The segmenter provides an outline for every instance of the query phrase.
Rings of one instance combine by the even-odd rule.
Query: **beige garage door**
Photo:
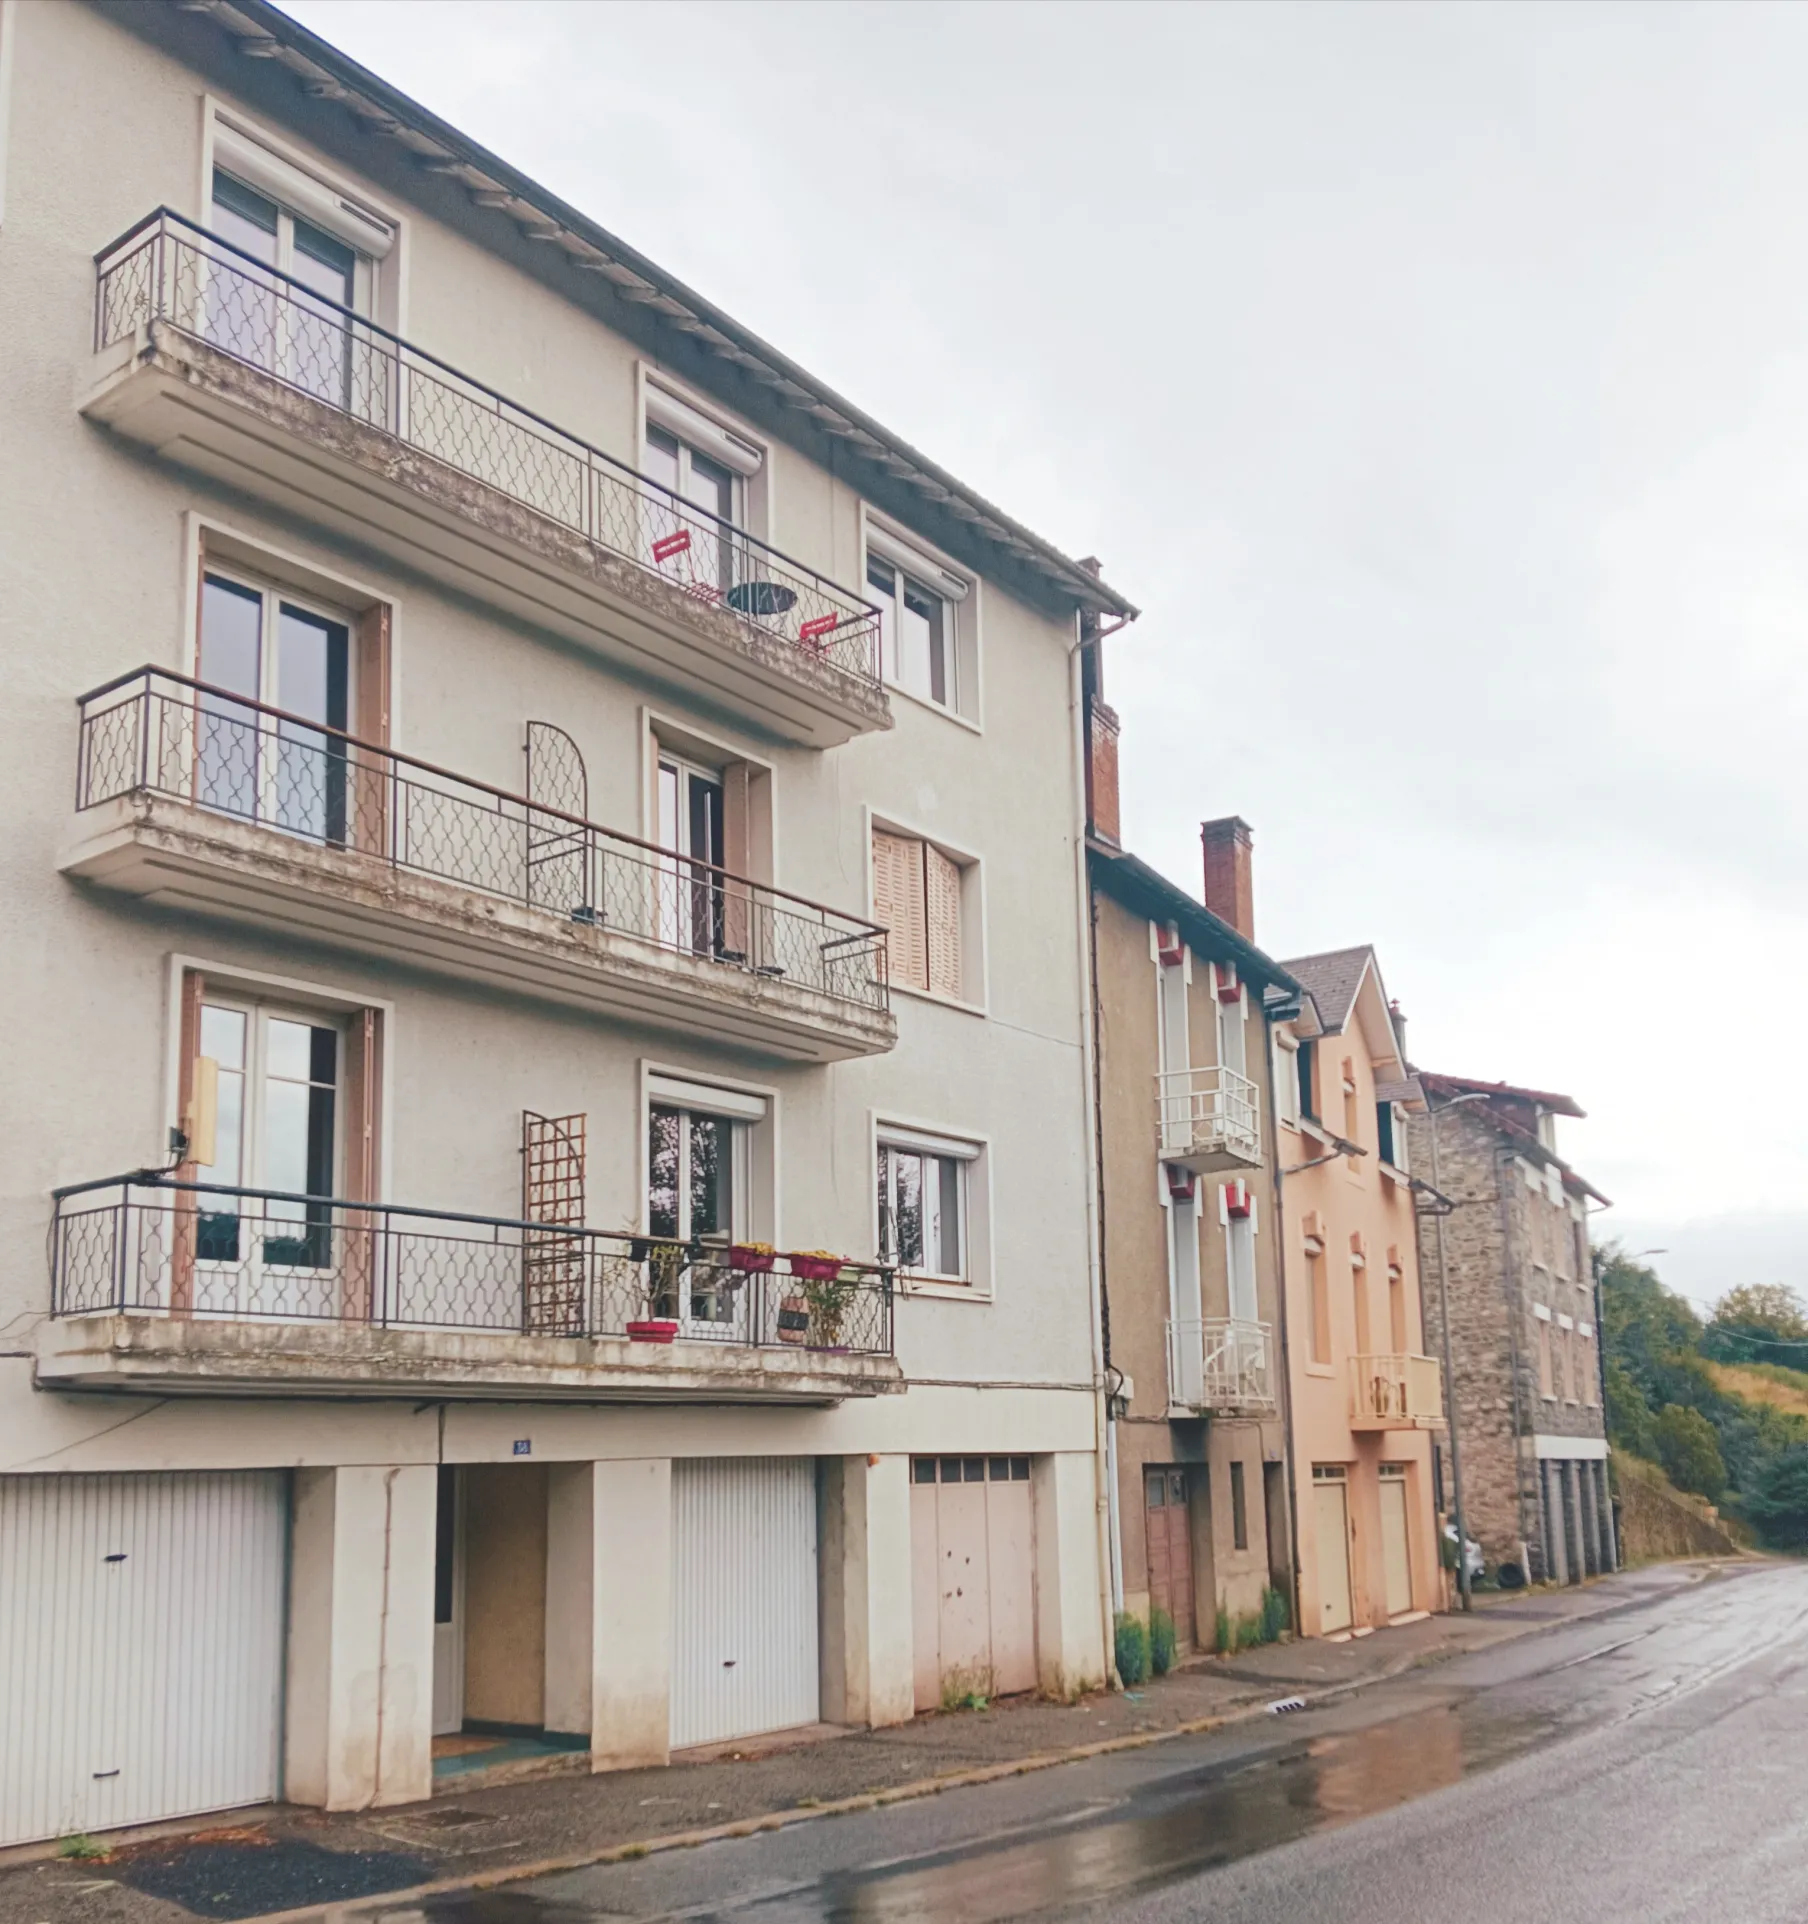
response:
[[[1383,1464],[1380,1469],[1381,1528],[1387,1611],[1391,1618],[1411,1611],[1412,1595],[1407,1489],[1405,1466]]]
[[[916,1708],[923,1710],[975,1693],[987,1698],[1035,1689],[1037,1681],[1034,1588],[1034,1538],[1029,1457],[1023,1456],[918,1458],[913,1461],[912,1515]]]

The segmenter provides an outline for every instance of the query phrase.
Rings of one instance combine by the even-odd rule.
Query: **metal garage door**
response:
[[[816,1483],[814,1458],[678,1461],[673,1464],[674,1542],[674,1625],[671,1742],[675,1749],[812,1723],[820,1717]]]
[[[915,1458],[912,1471],[912,1531],[915,1706],[918,1710],[939,1708],[945,1696],[1002,1695],[1034,1689],[1038,1682],[1034,1614],[1034,1536],[1029,1457],[1022,1456]]]
[[[279,1472],[0,1477],[0,1845],[270,1800],[277,1796],[287,1483]]]

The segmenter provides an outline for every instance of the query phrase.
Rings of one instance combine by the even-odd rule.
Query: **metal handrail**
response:
[[[848,1259],[828,1283],[734,1263],[731,1246],[388,1203],[201,1182],[147,1169],[53,1190],[50,1311],[54,1317],[106,1313],[456,1329],[577,1337],[623,1336],[638,1322],[674,1321],[680,1340],[891,1355],[895,1273],[889,1267]]]
[[[886,931],[877,924],[423,760],[191,677],[146,665],[79,697],[78,811],[136,792],[154,795],[514,900],[577,922],[765,976],[785,978],[836,999],[883,1011],[888,1005]]]
[[[95,347],[102,350],[157,320],[374,428],[576,531],[592,544],[705,601],[726,607],[754,630],[882,691],[878,607],[749,532],[674,493],[645,474],[342,303],[336,302],[173,210],[160,206],[96,254]],[[540,461],[574,462],[584,478],[575,485],[544,473],[524,477],[517,435],[538,445]],[[724,583],[722,571],[739,572],[742,556],[755,556],[764,574]],[[259,310],[270,301],[282,303],[290,316],[283,325]],[[431,385],[418,411],[412,381]],[[194,258],[168,266],[165,248]]]
[[[1156,1072],[1156,1098],[1158,1129],[1163,1147],[1182,1150],[1203,1137],[1235,1141],[1259,1150],[1259,1087],[1250,1077],[1222,1065],[1201,1066]]]
[[[1190,1406],[1225,1408],[1261,1408],[1273,1405],[1271,1324],[1258,1320],[1226,1317],[1171,1319],[1167,1324],[1171,1402]]]

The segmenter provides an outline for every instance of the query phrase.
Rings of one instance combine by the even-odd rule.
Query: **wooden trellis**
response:
[[[523,1220],[555,1230],[584,1228],[586,1217],[586,1114],[551,1118],[523,1112]],[[542,1235],[529,1231],[524,1240],[524,1324],[530,1334],[581,1334],[586,1329],[586,1261],[583,1240],[559,1234]]]

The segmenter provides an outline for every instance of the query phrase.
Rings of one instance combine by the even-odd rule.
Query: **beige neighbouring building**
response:
[[[347,1809],[429,1796],[437,1747],[612,1768],[786,1725],[892,1723],[965,1688],[1070,1693],[1104,1678],[1109,1611],[1096,1292],[1079,642],[1130,606],[658,267],[258,0],[124,6],[0,2],[0,335],[6,342],[0,632],[11,692],[1,786],[9,918],[0,1370],[0,1844],[281,1798]]]

